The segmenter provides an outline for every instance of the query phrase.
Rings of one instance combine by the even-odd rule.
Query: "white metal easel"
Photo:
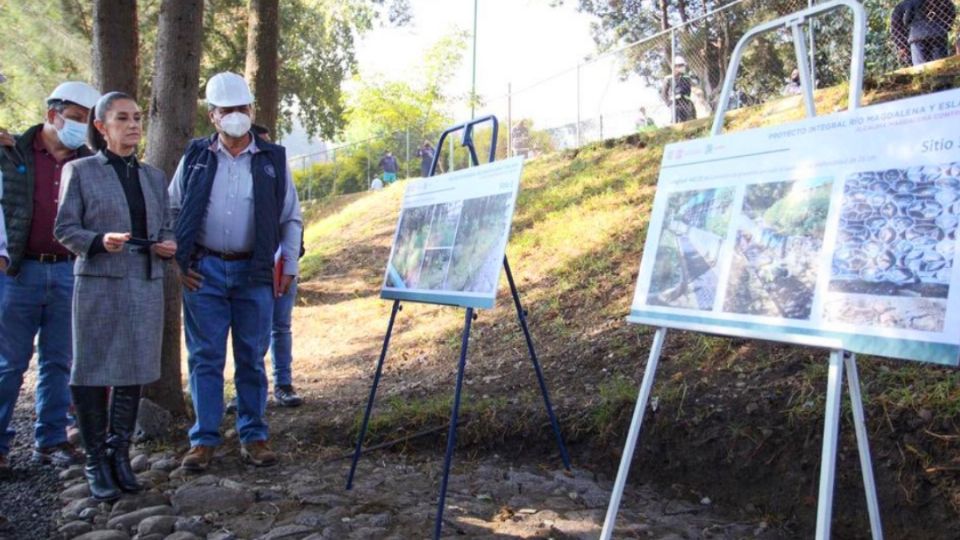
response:
[[[841,400],[845,367],[847,377],[872,535],[873,540],[882,540],[883,534],[855,356],[835,340],[802,335],[794,335],[780,341],[830,350],[816,532],[816,539],[823,540],[830,538]],[[853,43],[850,73],[849,110],[860,108],[862,91],[866,24],[865,8],[854,0],[833,0],[751,28],[740,40],[735,49],[727,72],[710,136],[721,135],[724,118],[745,47],[759,35],[788,28],[792,32],[807,117],[816,116],[810,60],[802,27],[812,17],[847,8],[853,12]],[[612,536],[618,511],[658,364],[667,331],[662,320],[650,320],[650,324],[659,326],[655,333],[601,535],[601,540],[609,540]],[[731,331],[729,335],[768,340],[768,335],[741,330]],[[717,329],[711,327],[710,332],[717,333]],[[686,329],[697,329],[685,324]]]

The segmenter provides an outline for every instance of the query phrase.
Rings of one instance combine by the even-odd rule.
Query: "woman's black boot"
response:
[[[129,448],[135,428],[141,391],[141,386],[130,386],[114,387],[111,398],[110,407],[110,432],[107,440],[108,452],[111,468],[117,485],[122,491],[132,493],[138,492],[143,489],[131,467],[129,452]]]
[[[108,416],[106,387],[84,386],[70,386],[76,410],[76,418],[86,456],[84,472],[92,497],[99,501],[112,501],[118,499],[121,494],[114,482],[107,454],[106,440],[108,424]]]

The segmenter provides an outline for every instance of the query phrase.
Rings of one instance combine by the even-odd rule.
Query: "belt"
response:
[[[43,264],[50,264],[63,262],[67,262],[75,260],[76,256],[72,254],[50,254],[44,253],[42,254],[26,253],[22,256],[25,260],[37,261]]]
[[[201,246],[197,246],[194,258],[199,259],[208,256],[213,256],[225,261],[234,261],[249,260],[253,258],[253,252],[221,252]]]

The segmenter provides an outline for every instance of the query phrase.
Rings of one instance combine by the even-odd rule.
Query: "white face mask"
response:
[[[74,150],[85,144],[87,132],[87,124],[61,117],[64,123],[63,127],[57,131],[57,135],[62,144],[69,149]]]
[[[233,112],[220,118],[220,126],[224,133],[231,137],[238,138],[244,136],[251,128],[252,122],[250,116],[241,112]]]

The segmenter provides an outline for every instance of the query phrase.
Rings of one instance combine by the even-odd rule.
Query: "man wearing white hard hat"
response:
[[[53,232],[57,211],[62,168],[67,162],[91,155],[85,144],[89,113],[101,94],[87,83],[73,81],[59,84],[47,99],[47,111],[43,122],[14,137],[14,145],[0,148],[0,169],[3,179],[2,207],[6,222],[9,259],[0,300],[0,383],[0,476],[10,474],[9,452],[14,434],[10,422],[26,369],[33,354],[34,339],[38,338],[38,382],[36,392],[36,412],[34,461],[62,466],[78,463],[82,458],[67,441],[68,410],[70,399],[68,382],[72,357],[71,334],[71,305],[73,290],[73,255],[55,240]]]
[[[674,123],[680,123],[696,118],[696,110],[691,95],[694,81],[687,73],[687,62],[682,56],[676,55],[673,64],[674,73],[664,79],[661,88],[661,96],[667,106],[671,109]]]
[[[189,386],[197,421],[189,431],[191,448],[181,463],[185,470],[205,471],[221,441],[219,430],[224,411],[224,371],[228,330],[232,336],[237,400],[237,426],[243,460],[257,466],[273,465],[278,457],[269,447],[265,410],[268,384],[263,360],[269,343],[274,300],[274,254],[280,249],[284,270],[277,293],[284,295],[297,275],[302,226],[299,204],[283,147],[264,140],[252,130],[253,97],[245,80],[235,73],[219,73],[207,81],[206,92],[210,120],[216,133],[190,142],[170,184],[170,202],[176,221],[177,260],[183,285],[184,323],[188,354]]]

